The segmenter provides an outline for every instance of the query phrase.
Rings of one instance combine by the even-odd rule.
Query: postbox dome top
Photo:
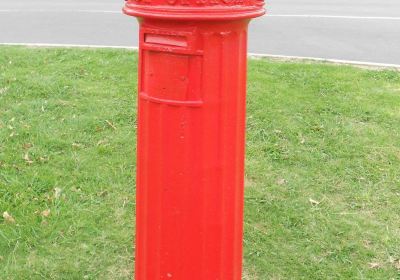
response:
[[[226,20],[246,18],[251,18],[263,15],[265,13],[263,0],[124,0],[127,1],[123,10],[126,14],[137,17],[166,19],[183,20]]]

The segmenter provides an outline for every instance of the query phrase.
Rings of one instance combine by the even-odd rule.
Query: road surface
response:
[[[272,0],[267,2],[268,15],[255,20],[251,24],[249,39],[249,52],[280,55],[314,57],[393,64],[400,65],[400,0]],[[42,0],[0,0],[0,43],[32,43],[137,46],[137,23],[135,19],[121,14],[122,0],[70,0],[66,1]]]

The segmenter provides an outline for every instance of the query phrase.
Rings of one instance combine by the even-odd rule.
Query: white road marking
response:
[[[308,60],[322,62],[328,62],[338,64],[351,65],[372,67],[381,68],[391,68],[395,69],[400,70],[400,64],[375,63],[371,62],[357,61],[348,60],[332,59],[313,57],[294,56],[280,55],[267,54],[257,53],[248,53],[248,56],[252,58],[273,58],[285,60],[296,60],[301,61]],[[0,45],[9,46],[17,46],[40,47],[55,47],[88,48],[102,48],[117,49],[138,50],[138,47],[134,46],[131,47],[125,46],[95,45],[66,44],[58,44],[36,43],[0,43]]]
[[[372,67],[389,68],[393,68],[399,70],[400,70],[400,64],[377,63],[372,62],[360,61],[346,60],[336,59],[332,59],[316,57],[295,56],[281,55],[268,54],[252,53],[248,53],[249,58],[250,57],[257,58],[273,58],[285,60],[297,60],[301,61],[308,60],[323,62],[327,62],[337,64],[351,65],[364,66]]]
[[[122,14],[122,8],[121,6],[121,10],[67,10],[47,9],[0,9],[0,13],[95,13]]]
[[[339,19],[343,19],[370,20],[400,20],[400,17],[394,17],[374,16],[363,16],[343,15],[317,15],[297,14],[268,14],[265,16],[270,17],[284,17],[305,18],[324,18]]]
[[[138,47],[134,46],[131,47],[127,46],[122,46],[102,45],[95,45],[75,44],[63,44],[43,43],[0,43],[0,46],[17,46],[38,47],[56,47],[77,48],[102,48],[117,49],[138,50]]]
[[[267,14],[263,17],[272,17],[295,18],[315,18],[338,19],[342,19],[365,20],[389,20],[400,21],[400,17],[386,16],[367,16],[345,15],[325,15],[303,14]],[[34,12],[41,13],[94,13],[117,14],[122,14],[122,6],[120,10],[68,10],[46,9],[0,9],[0,13],[36,13]]]

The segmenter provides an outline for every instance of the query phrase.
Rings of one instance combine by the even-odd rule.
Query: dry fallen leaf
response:
[[[309,198],[309,202],[313,205],[315,205],[315,206],[320,204],[320,202],[315,200],[311,198]]]
[[[115,125],[111,122],[108,120],[106,120],[106,122],[109,126],[115,130],[117,129]]]
[[[72,146],[72,147],[77,148],[83,147],[82,146],[82,144],[77,143],[73,143]]]
[[[24,149],[28,149],[32,147],[33,146],[32,143],[25,143],[23,146]]]
[[[15,220],[7,211],[3,213],[3,217],[6,222],[11,223],[15,223]]]
[[[394,267],[398,270],[400,271],[400,260],[399,259],[394,262]]]
[[[283,185],[287,183],[287,180],[286,180],[282,178],[281,178],[277,180],[277,184],[279,185]]]
[[[6,93],[8,89],[7,87],[3,87],[5,88],[0,88],[0,95]]]
[[[373,262],[368,264],[369,268],[374,269],[378,269],[382,267],[382,266],[381,264],[376,262]]]
[[[396,258],[391,257],[390,256],[389,261],[396,269],[400,271],[400,259],[396,259]]]
[[[34,162],[29,158],[29,154],[30,153],[26,152],[23,158],[27,164],[31,164]]]
[[[108,193],[106,190],[104,191],[100,191],[102,192],[97,193],[97,196],[103,197],[107,195]]]
[[[81,192],[81,190],[78,186],[78,188],[76,187],[72,187],[71,190],[73,192],[78,192],[76,193]]]
[[[100,140],[99,142],[98,140],[97,146],[104,145],[108,143],[108,141],[106,140]]]
[[[51,211],[49,210],[51,209],[47,209],[43,211],[42,210],[41,215],[44,217],[48,217],[49,216]]]
[[[370,240],[363,240],[363,244],[365,248],[370,248],[370,247],[372,243]]]
[[[40,162],[42,162],[43,163],[48,161],[50,159],[46,156],[44,157],[40,156],[42,157],[39,157]]]
[[[61,195],[62,191],[62,189],[57,187],[55,188],[54,189],[54,197],[55,199],[59,199]]]

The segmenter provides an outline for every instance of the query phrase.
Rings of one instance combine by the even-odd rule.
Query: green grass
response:
[[[379,71],[320,64],[262,61],[249,62],[244,256],[245,260],[244,279],[256,280],[273,279],[400,279],[400,73],[392,71]],[[133,52],[116,50],[43,49],[8,47],[0,47],[0,214],[6,211],[13,217],[0,218],[0,279],[130,279],[133,270],[134,195],[137,57]]]

